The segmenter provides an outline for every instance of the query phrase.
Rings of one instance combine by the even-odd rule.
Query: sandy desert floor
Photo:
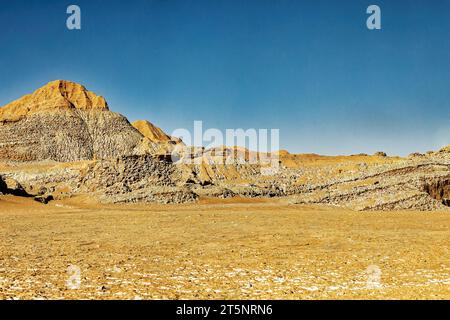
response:
[[[0,197],[0,299],[311,299],[450,299],[450,217],[449,213],[397,212],[353,212],[333,208],[296,206],[277,201],[204,201],[199,204],[171,206],[101,206],[84,203],[79,199],[42,205],[31,200],[11,197]]]

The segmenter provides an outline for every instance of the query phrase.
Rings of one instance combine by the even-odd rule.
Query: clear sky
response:
[[[205,128],[279,128],[281,147],[292,152],[331,154],[371,153],[379,150],[402,155],[417,151],[424,152],[450,143],[450,0],[393,0],[387,1],[337,0],[143,0],[113,1],[16,0],[0,2],[0,105],[4,105],[52,80],[65,79],[81,83],[91,90],[106,97],[111,109],[125,115],[131,120],[148,119],[169,133],[178,128],[192,129],[194,120],[203,120]],[[69,31],[66,27],[66,7],[71,4],[80,5],[82,12],[82,31]],[[369,31],[366,27],[366,8],[372,4],[380,5],[382,12],[382,31]]]

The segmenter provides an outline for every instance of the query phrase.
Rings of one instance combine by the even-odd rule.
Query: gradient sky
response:
[[[192,129],[194,120],[203,120],[205,128],[280,128],[281,147],[292,152],[332,154],[372,153],[379,150],[401,155],[416,151],[424,152],[450,143],[450,1],[402,0],[379,1],[291,0],[132,0],[126,1],[0,0],[0,106],[5,104],[53,80],[64,79],[81,83],[91,90],[106,97],[111,109],[125,115],[131,120],[148,119],[169,133],[178,128]],[[71,4],[80,5],[82,12],[82,31],[69,31],[66,27],[66,7]],[[369,31],[366,27],[366,8],[372,4],[380,5],[382,12],[382,31]]]

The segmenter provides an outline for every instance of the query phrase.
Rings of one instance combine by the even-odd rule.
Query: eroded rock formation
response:
[[[54,81],[31,94],[0,108],[0,160],[32,161],[45,160],[51,160],[63,162],[98,159],[105,159],[135,153],[144,137],[130,124],[126,118],[109,110],[105,99],[87,90],[83,86],[67,81]]]
[[[265,155],[241,148],[223,147],[206,150],[202,148],[185,147],[182,141],[166,134],[161,129],[146,121],[138,121],[131,125],[125,117],[110,111],[105,99],[89,91],[82,86],[68,81],[54,81],[31,94],[0,108],[0,193],[29,195],[44,203],[51,201],[79,195],[87,195],[101,202],[110,203],[144,202],[179,203],[195,201],[200,197],[228,198],[237,196],[244,197],[282,197],[293,204],[321,204],[346,207],[357,210],[393,210],[404,209],[427,210],[445,210],[450,201],[450,147],[425,154],[412,154],[409,158],[390,157],[381,152],[371,156],[364,154],[345,157],[327,157],[311,154],[295,155],[283,150],[278,153],[278,170],[268,175],[266,171]],[[177,162],[172,151],[181,147],[185,152],[178,155],[190,159],[192,163]],[[232,156],[235,160],[230,163],[223,161]]]

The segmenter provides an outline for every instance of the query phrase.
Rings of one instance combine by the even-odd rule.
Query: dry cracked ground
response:
[[[203,200],[195,204],[173,205],[103,205],[93,204],[78,198],[52,202],[46,206],[25,198],[2,196],[0,200],[0,299],[450,299],[450,215],[446,212],[359,212],[322,206],[310,206],[289,204],[282,200],[244,199],[220,200]]]

